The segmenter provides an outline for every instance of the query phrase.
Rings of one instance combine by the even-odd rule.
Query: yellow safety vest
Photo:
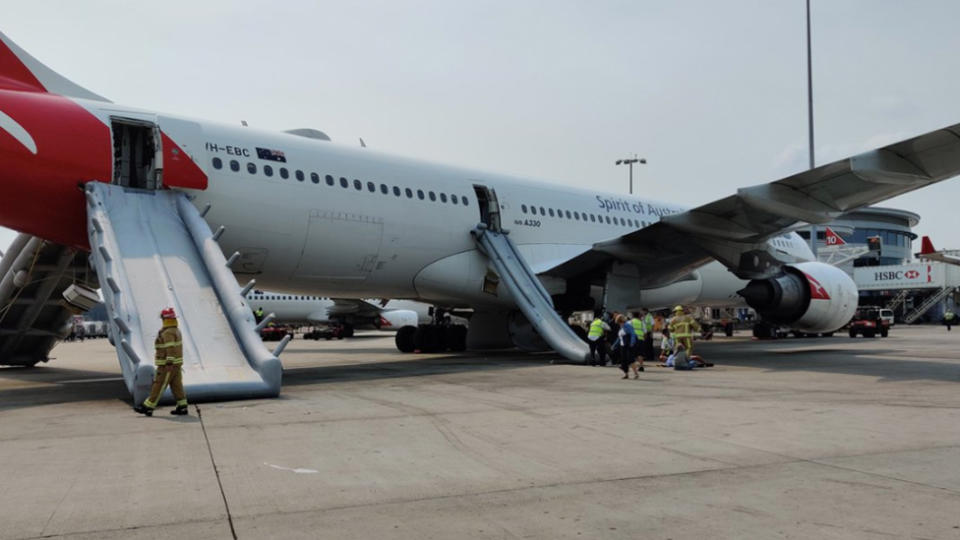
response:
[[[604,332],[603,327],[603,321],[598,318],[593,321],[590,326],[588,337],[598,337],[602,336]]]
[[[159,366],[170,365],[182,365],[183,361],[181,333],[176,326],[164,326],[160,331],[155,341],[155,365]]]
[[[633,318],[630,322],[634,329],[638,337],[638,339],[642,339],[645,332],[645,325],[643,321],[638,318]]]
[[[944,316],[945,320],[950,321],[951,321],[955,318],[955,314],[951,311],[947,311]]]

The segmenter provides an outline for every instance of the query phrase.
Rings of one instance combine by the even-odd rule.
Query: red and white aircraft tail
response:
[[[915,254],[917,258],[930,261],[942,262],[947,264],[960,265],[960,256],[952,255],[942,250],[936,250],[929,236],[923,236],[921,242],[921,251]]]
[[[826,226],[825,235],[825,242],[827,246],[839,246],[846,245],[846,242],[835,232],[830,228]]]
[[[32,91],[44,93],[50,93],[69,97],[109,102],[106,98],[98,95],[80,86],[52,70],[18,46],[4,34],[0,31],[0,88],[21,91]]]

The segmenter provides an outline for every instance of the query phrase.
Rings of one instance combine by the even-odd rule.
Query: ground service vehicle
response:
[[[870,338],[874,337],[878,334],[882,337],[887,337],[889,330],[889,322],[882,317],[880,308],[874,307],[860,307],[856,312],[849,325],[849,337],[854,338],[860,335]]]

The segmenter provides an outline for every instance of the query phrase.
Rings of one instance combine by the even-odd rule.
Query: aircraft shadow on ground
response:
[[[294,367],[284,369],[283,386],[291,386],[402,378],[542,366],[559,357],[551,354],[525,354],[514,351],[493,351],[480,355],[473,353],[422,356],[418,355],[406,355],[400,360],[358,364]],[[37,386],[0,390],[0,412],[28,407],[115,399],[132,406],[132,399],[118,371],[93,371],[50,366],[40,366],[31,368],[5,368],[0,371],[0,377],[26,383],[36,383]],[[322,348],[323,353],[340,352]],[[375,353],[382,354],[383,349],[373,349]],[[347,349],[342,352],[357,352],[357,349]]]
[[[867,350],[828,346],[813,346],[800,340],[795,345],[801,348],[777,349],[753,343],[762,349],[738,346],[730,347],[722,344],[698,345],[699,351],[707,361],[713,362],[718,366],[731,366],[757,368],[769,371],[807,371],[875,377],[882,381],[930,380],[960,383],[960,360],[947,358],[943,361],[918,358],[914,350],[904,349]],[[776,345],[794,345],[781,342]]]
[[[501,352],[489,352],[481,356],[471,353],[435,356],[405,356],[403,360],[364,363],[360,364],[299,367],[284,368],[283,385],[289,386],[403,378],[424,376],[514,369],[518,368],[542,366],[557,358],[551,354],[524,355],[515,351]]]
[[[38,386],[0,390],[0,411],[36,406],[111,399],[132,400],[120,375],[117,371],[96,371],[47,366],[28,368],[6,368],[0,371],[0,377],[19,381],[25,383],[37,383]]]

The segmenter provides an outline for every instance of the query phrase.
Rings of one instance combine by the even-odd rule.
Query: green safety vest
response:
[[[637,318],[633,318],[630,322],[634,329],[638,337],[638,339],[642,339],[644,334],[644,326],[645,326],[643,321]]]
[[[951,321],[955,318],[955,314],[951,311],[947,311],[944,315],[944,317],[947,321]]]
[[[602,336],[604,332],[603,327],[603,321],[598,318],[593,321],[590,325],[590,329],[587,337],[598,337]]]

